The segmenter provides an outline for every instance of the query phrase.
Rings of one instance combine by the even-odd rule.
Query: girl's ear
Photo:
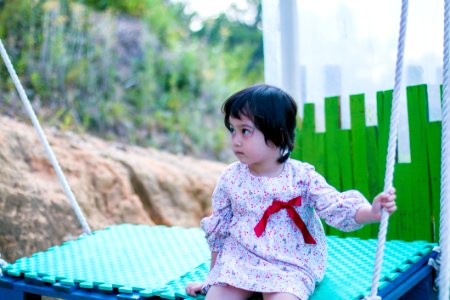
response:
[[[280,156],[283,157],[288,154],[289,154],[290,151],[289,151],[288,147],[283,147],[285,148],[280,148]]]
[[[280,147],[280,156],[277,161],[280,163],[282,163],[284,162],[289,158],[290,154],[289,148],[286,146],[283,148]]]

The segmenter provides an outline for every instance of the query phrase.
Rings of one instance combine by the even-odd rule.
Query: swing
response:
[[[122,224],[92,233],[77,203],[36,118],[0,39],[0,51],[26,109],[34,125],[79,220],[86,234],[77,239],[18,260],[13,264],[2,267],[4,274],[0,279],[0,300],[13,299],[40,299],[39,295],[69,299],[194,299],[185,293],[186,283],[203,281],[209,270],[210,251],[199,228],[189,228]],[[406,299],[423,299],[423,294],[417,294],[417,290],[426,286],[431,289],[432,268],[427,264],[430,257],[437,255],[432,250],[435,244],[421,241],[410,242],[394,241],[385,242],[388,217],[383,213],[378,241],[349,238],[327,237],[328,251],[328,268],[324,279],[318,286],[310,299],[362,299],[370,293],[369,299],[375,299],[377,294],[385,299],[398,299],[402,296]],[[393,166],[395,157],[396,120],[394,103],[391,126],[385,182],[385,191],[392,185]],[[444,64],[443,141],[447,130],[448,88],[448,46],[445,46]],[[442,216],[441,227],[442,265],[447,266],[448,247],[445,233],[448,219]],[[448,274],[444,275],[444,267],[440,277],[442,299],[448,299]],[[399,98],[401,59],[398,59],[394,96]],[[445,146],[443,142],[442,186],[449,186],[444,171],[450,169],[446,165]],[[449,32],[448,17],[450,0],[445,0],[446,38]],[[446,216],[445,196],[444,189],[441,194],[441,215]],[[372,281],[367,271],[373,267],[372,256],[376,250],[376,262]],[[406,23],[407,1],[403,0],[402,11],[402,25]],[[401,32],[398,45],[401,49],[404,37]],[[383,252],[386,258],[382,263]]]

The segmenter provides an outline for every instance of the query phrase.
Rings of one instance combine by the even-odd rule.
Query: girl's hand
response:
[[[374,215],[376,219],[380,220],[381,218],[381,209],[383,208],[390,214],[391,214],[397,210],[397,208],[395,200],[396,199],[395,188],[391,188],[387,193],[383,192],[376,196],[373,201],[372,206],[372,212]]]
[[[187,285],[186,290],[187,294],[194,297],[199,293],[201,292],[203,285],[203,283],[191,283]]]

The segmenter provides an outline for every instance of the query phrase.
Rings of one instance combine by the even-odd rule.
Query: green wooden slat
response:
[[[379,161],[378,146],[377,131],[377,127],[371,126],[366,128],[367,144],[367,150],[368,172],[369,176],[368,180],[369,186],[369,197],[372,198],[383,190],[382,183],[380,186],[379,173]]]
[[[303,138],[302,139],[304,123],[304,118],[297,117],[297,125],[295,135],[296,133],[294,148],[291,154],[291,157],[301,161],[303,160],[302,158]]]
[[[337,189],[342,191],[340,176],[339,161],[339,134],[338,134],[340,126],[339,105],[339,97],[331,97],[325,99],[325,131],[324,135],[325,141],[325,177],[328,183]],[[328,231],[330,235],[338,236],[342,236],[342,231],[334,228],[330,227]]]
[[[378,126],[378,148],[379,180],[380,180],[382,189],[384,189],[384,181],[386,169],[386,162],[388,142],[389,138],[390,122],[390,117],[392,106],[392,90],[382,92],[377,92],[377,104]]]
[[[366,135],[364,95],[354,95],[350,96],[351,126],[352,151],[353,165],[353,172],[354,188],[358,190],[370,200],[369,195],[368,169],[367,160],[367,142]],[[366,226],[357,232],[357,236],[364,238],[372,238],[370,226]]]
[[[368,177],[368,181],[369,195],[368,197],[369,201],[372,201],[376,195],[377,195],[383,190],[382,183],[380,185],[379,176],[378,145],[376,127],[371,126],[366,128],[367,146],[367,159]],[[378,236],[379,226],[375,225],[370,225],[370,229],[372,233],[372,237]]]
[[[306,103],[304,107],[304,119],[302,125],[300,138],[302,139],[301,144],[302,145],[300,150],[301,154],[302,161],[307,162],[314,166],[317,172],[323,175],[325,174],[324,161],[324,133],[315,133],[315,108],[313,103]]]
[[[325,101],[325,176],[329,184],[330,184],[339,190],[341,190],[341,186],[339,164],[339,152],[338,131],[340,126],[339,121],[340,121],[339,112],[339,97],[333,97],[331,98],[326,98]]]
[[[441,133],[442,129],[441,122],[430,122],[427,129],[428,139],[428,155],[429,163],[430,185],[431,190],[432,212],[434,224],[433,228],[434,230],[433,239],[434,243],[439,241],[440,212],[440,183],[441,161]]]
[[[430,190],[429,186],[428,165],[427,140],[427,135],[426,124],[428,119],[427,112],[427,96],[426,87],[422,85],[423,86],[407,87],[407,99],[410,139],[411,161],[412,170],[411,175],[412,180],[411,184],[414,215],[414,223],[417,240],[423,240],[432,241],[432,236]]]
[[[315,107],[313,103],[306,103],[304,106],[304,117],[302,125],[301,132],[300,136],[301,140],[300,142],[301,146],[300,150],[303,161],[314,164],[315,157],[314,159],[315,124]]]
[[[314,166],[317,172],[321,174],[325,174],[324,152],[324,133],[317,133],[315,136],[315,146],[316,144],[315,151],[315,162]]]
[[[364,95],[354,95],[350,97],[351,113],[351,131],[353,146],[353,161],[354,187],[356,188],[364,194],[364,196],[369,197],[368,176],[368,170],[366,157],[367,149],[365,125],[365,118]]]
[[[352,168],[351,151],[350,130],[341,130],[338,132],[339,152],[340,157],[339,162],[340,167],[341,187],[343,191],[353,189],[353,177]]]
[[[397,203],[398,211],[391,216],[389,220],[388,239],[398,239],[406,241],[411,241],[415,240],[415,230],[413,212],[412,194],[411,183],[411,164],[407,163],[397,163],[395,166],[395,173],[393,185],[396,187],[397,193]]]

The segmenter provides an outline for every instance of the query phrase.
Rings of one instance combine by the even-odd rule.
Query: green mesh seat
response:
[[[209,270],[210,253],[202,231],[198,228],[133,225],[124,224],[111,227],[49,249],[19,260],[3,269],[7,276],[0,278],[0,300],[2,293],[15,290],[69,299],[91,299],[149,299],[156,296],[164,299],[191,298],[183,291],[187,283],[202,281]],[[319,285],[311,299],[360,299],[369,292],[376,246],[376,240],[361,240],[357,238],[346,238],[328,237],[328,269],[323,282]],[[433,244],[419,241],[415,242],[389,241],[386,245],[380,289],[383,289],[417,262],[432,251]]]

